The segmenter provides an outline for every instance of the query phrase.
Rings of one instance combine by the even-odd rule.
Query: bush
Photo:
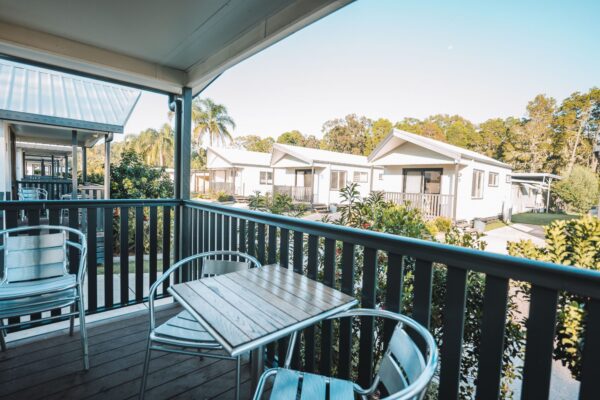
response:
[[[542,247],[535,246],[531,241],[509,242],[508,251],[512,255],[595,270],[600,270],[600,219],[589,216],[575,220],[556,220],[546,227],[545,232],[546,245]],[[558,308],[557,329],[557,335],[554,353],[554,358],[561,361],[564,366],[568,367],[573,377],[578,379],[581,372],[581,351],[583,347],[583,334],[585,330],[585,317],[589,299],[565,292],[560,292]],[[529,287],[525,286],[523,289],[528,296]]]
[[[427,227],[431,235],[435,236],[439,233],[445,233],[449,232],[452,227],[452,219],[445,217],[438,217],[432,220],[426,222]]]
[[[234,200],[233,196],[224,192],[218,192],[217,195],[217,201],[220,202],[227,202],[232,201]]]
[[[554,185],[554,193],[565,205],[566,211],[572,211],[581,214],[587,213],[593,205],[597,204],[599,195],[599,180],[597,174],[592,170],[582,166],[574,166],[572,172]]]
[[[294,204],[291,197],[286,194],[277,193],[273,196],[268,193],[261,195],[260,191],[256,191],[254,195],[249,196],[249,208],[252,210],[256,210],[269,212],[273,214],[286,215],[300,217],[308,210],[303,204]]]

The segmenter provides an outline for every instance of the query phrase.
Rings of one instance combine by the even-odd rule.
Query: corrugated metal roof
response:
[[[310,163],[319,162],[326,163],[362,166],[370,166],[367,157],[358,155],[337,152],[291,145],[276,143],[274,145],[274,149],[280,150],[302,159]]]
[[[140,96],[140,91],[125,87],[31,66],[0,59],[0,119],[5,119],[71,127],[74,128],[108,132],[121,132]]]

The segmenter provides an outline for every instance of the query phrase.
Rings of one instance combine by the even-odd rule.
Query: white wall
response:
[[[272,192],[272,184],[260,184],[260,172],[272,172],[271,167],[243,166],[236,177],[236,193],[246,196],[253,195],[257,190],[263,195]]]

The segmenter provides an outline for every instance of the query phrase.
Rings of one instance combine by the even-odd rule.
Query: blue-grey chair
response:
[[[161,325],[156,325],[154,303],[158,289],[166,280],[170,278],[184,266],[188,265],[190,278],[194,280],[243,270],[254,267],[261,267],[261,263],[255,258],[245,253],[230,251],[212,251],[197,254],[186,258],[174,264],[151,286],[149,293],[149,307],[150,325],[146,356],[144,364],[139,398],[143,399],[146,388],[148,369],[152,350],[198,356],[232,360],[236,360],[236,399],[239,399],[241,364],[240,357],[231,357],[225,354],[212,353],[224,348],[202,326],[190,313],[184,310]]]
[[[0,249],[4,254],[4,265],[0,280],[0,343],[2,350],[6,351],[5,335],[7,329],[31,323],[30,321],[2,324],[4,319],[25,316],[61,308],[70,307],[70,313],[57,316],[52,316],[41,319],[48,320],[69,316],[70,320],[70,335],[73,334],[75,316],[79,316],[84,369],[89,370],[88,348],[83,293],[83,282],[85,277],[87,245],[85,235],[80,231],[68,227],[48,225],[39,225],[0,230]],[[68,264],[67,247],[79,252],[79,263],[76,274],[69,273]],[[68,240],[68,233],[74,234],[75,241]]]
[[[332,400],[353,399],[357,396],[365,399],[382,389],[385,389],[384,395],[377,393],[377,398],[384,400],[395,400],[422,399],[434,375],[438,360],[438,350],[433,336],[422,326],[410,318],[403,315],[383,310],[369,309],[352,309],[333,316],[329,319],[361,317],[376,317],[398,321],[371,386],[366,389],[350,381],[314,374],[296,371],[289,369],[289,359],[286,359],[285,367],[270,369],[264,372],[260,379],[253,400],[261,399],[268,379],[275,377],[270,396],[272,400],[293,400],[300,399],[323,400],[328,399]],[[426,349],[423,353],[404,328],[409,327],[414,334],[422,339]]]

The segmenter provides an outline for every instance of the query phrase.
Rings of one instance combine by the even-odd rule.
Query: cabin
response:
[[[0,146],[2,154],[0,158],[0,192],[5,199],[21,199],[24,192],[36,191],[41,199],[60,200],[76,196],[88,198],[108,198],[110,183],[110,144],[115,133],[122,133],[125,125],[140,96],[139,90],[7,60],[0,58]],[[104,185],[93,185],[87,182],[87,150],[102,141],[105,147],[105,170]]]
[[[265,193],[272,192],[273,180],[273,172],[270,166],[271,155],[269,153],[255,152],[240,149],[226,148],[208,147],[207,152],[207,167],[209,174],[209,188],[212,193],[224,193],[239,197],[246,197],[257,192]]]
[[[401,204],[407,204],[420,209],[426,218],[446,217],[456,221],[470,221],[480,218],[484,219],[500,217],[507,218],[510,212],[511,192],[511,166],[482,154],[433,139],[400,130],[394,129],[368,157],[369,162],[384,169],[383,178],[386,199]]]
[[[361,197],[366,197],[373,191],[377,191],[382,189],[381,181],[383,168],[370,165],[366,157],[357,155],[275,143],[273,149],[271,159],[271,166],[274,171],[274,193],[285,193],[291,196],[294,201],[319,205],[341,204],[343,200],[340,195],[340,190],[351,183],[356,183]]]
[[[560,180],[562,176],[548,173],[539,173],[534,172],[530,173],[513,173],[511,176],[511,192],[512,214],[528,212],[547,212],[550,205],[550,195],[553,181]]]

